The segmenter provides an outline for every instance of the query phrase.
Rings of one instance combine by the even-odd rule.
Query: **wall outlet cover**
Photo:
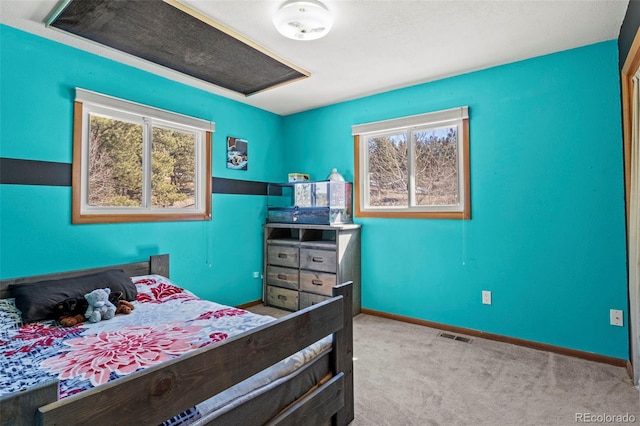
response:
[[[623,311],[621,310],[611,309],[610,312],[610,324],[616,326],[623,326]]]
[[[483,291],[482,292],[482,303],[485,304],[491,305],[492,303],[492,298],[491,291],[485,291],[487,290]]]

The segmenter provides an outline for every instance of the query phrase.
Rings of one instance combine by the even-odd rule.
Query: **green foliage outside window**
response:
[[[143,157],[143,125],[91,114],[90,128],[89,187],[89,206],[138,207],[143,206]],[[195,137],[193,133],[157,127],[152,128],[151,180],[151,207],[174,208],[192,207],[195,202]]]

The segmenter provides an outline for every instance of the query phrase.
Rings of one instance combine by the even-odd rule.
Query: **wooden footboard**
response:
[[[0,418],[9,424],[69,425],[76,424],[111,425],[115,419],[124,419],[131,424],[157,424],[182,412],[280,361],[328,335],[333,334],[333,348],[331,352],[332,377],[272,420],[272,424],[320,424],[332,417],[334,425],[347,425],[353,418],[353,374],[352,283],[335,286],[333,298],[252,330],[187,354],[173,360],[69,397],[56,402],[58,383],[32,389],[0,400]]]

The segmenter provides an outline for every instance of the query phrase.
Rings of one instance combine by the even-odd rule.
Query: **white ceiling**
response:
[[[448,0],[323,0],[335,17],[334,27],[325,38],[306,42],[287,39],[278,34],[271,21],[272,14],[284,0],[180,0],[185,4],[239,33],[288,61],[310,72],[312,77],[246,97],[114,50],[80,39],[44,25],[45,20],[59,4],[59,0],[0,0],[0,21],[5,24],[162,75],[238,101],[279,114],[285,115],[385,91],[443,78],[559,51],[617,38],[629,0]]]

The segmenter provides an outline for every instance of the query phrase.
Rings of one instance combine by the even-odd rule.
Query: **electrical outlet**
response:
[[[616,326],[623,326],[623,312],[624,311],[620,310],[611,309],[610,312],[610,324]]]
[[[260,278],[260,273],[258,271],[254,271],[253,274],[253,278]]]
[[[482,303],[484,304],[491,305],[492,303],[492,298],[491,291],[482,290]]]

